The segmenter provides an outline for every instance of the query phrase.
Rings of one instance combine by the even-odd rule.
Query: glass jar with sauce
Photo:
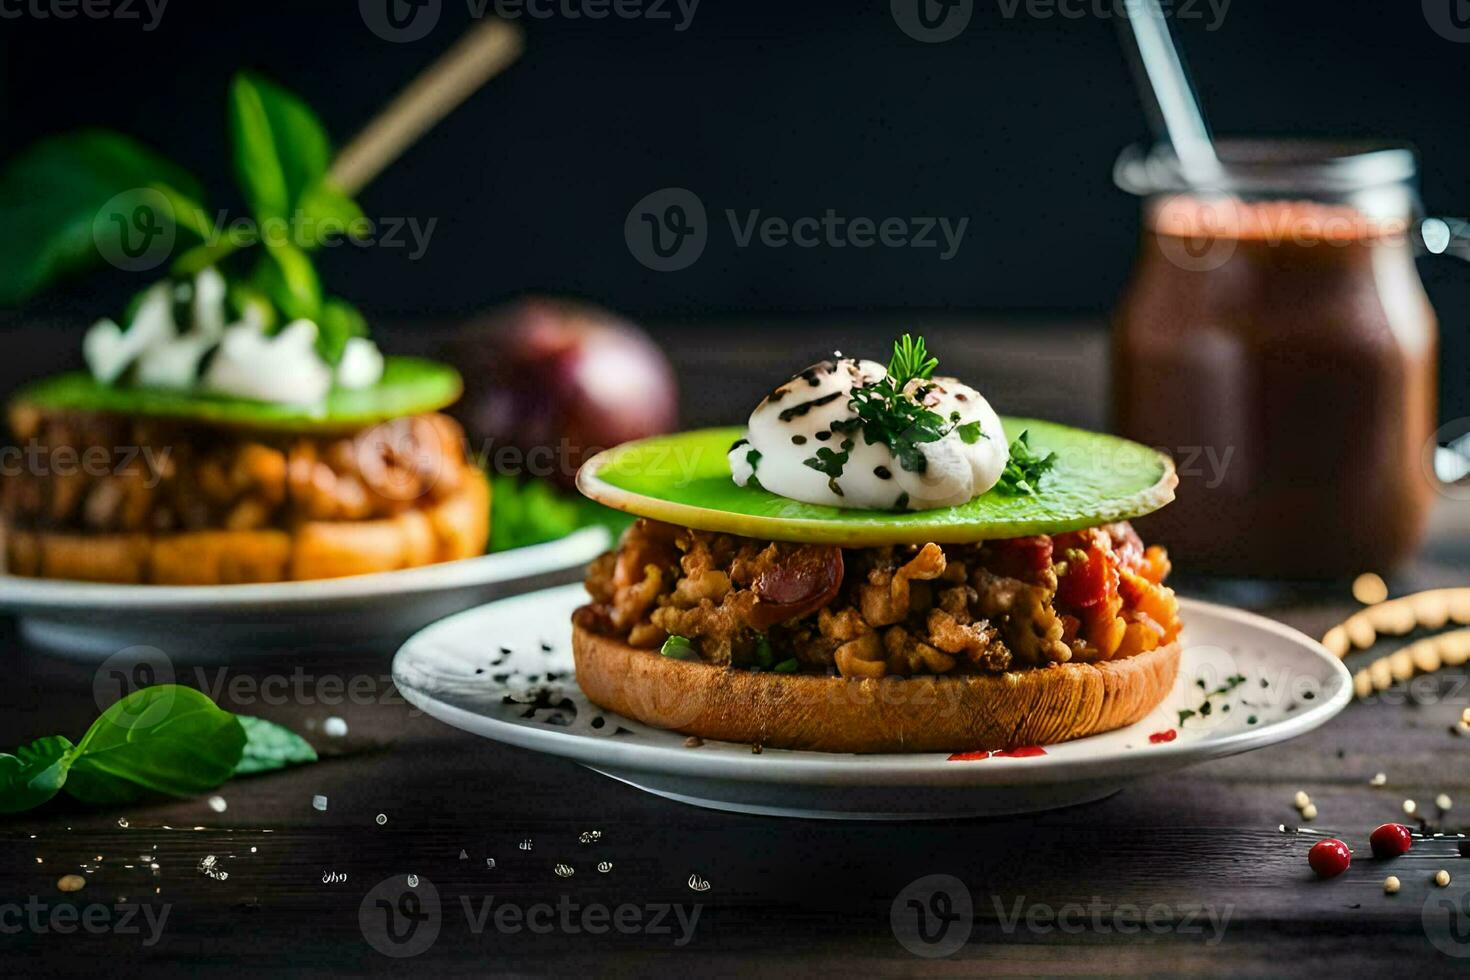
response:
[[[1414,262],[1421,245],[1416,156],[1405,146],[1226,141],[1219,146],[1223,168],[1207,190],[1187,183],[1170,155],[1125,152],[1114,173],[1120,186],[1144,198],[1143,230],[1136,268],[1115,316],[1112,357],[1114,421],[1121,434],[1169,452],[1180,470],[1177,502],[1139,523],[1142,534],[1167,545],[1180,566],[1205,573],[1322,579],[1393,567],[1418,549],[1435,493],[1419,462],[1436,429],[1437,323]]]

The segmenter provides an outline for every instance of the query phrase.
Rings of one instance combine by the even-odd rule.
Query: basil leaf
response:
[[[327,363],[334,365],[340,361],[348,339],[355,337],[364,337],[368,335],[367,322],[359,310],[340,298],[330,297],[322,305],[318,320],[318,332],[317,349]]]
[[[252,73],[243,73],[236,77],[236,82],[252,86],[256,91],[270,128],[277,155],[284,178],[290,207],[302,206],[308,190],[321,183],[328,170],[331,154],[330,140],[317,114],[298,96],[268,80]]]
[[[174,685],[161,685],[141,689],[110,706],[88,731],[78,745],[72,771],[105,774],[149,790],[176,796],[192,795],[215,788],[230,777],[241,757],[246,740],[245,731],[235,716],[215,705],[207,696],[191,688]]]
[[[293,245],[285,244],[267,248],[268,260],[255,267],[254,284],[265,292],[287,321],[302,318],[318,321],[323,300],[320,282],[310,258],[300,249]]]
[[[99,265],[101,258],[94,235],[94,225],[103,209],[120,193],[153,190],[163,195],[171,207],[154,209],[161,229],[168,222],[197,229],[207,224],[199,183],[181,168],[129,137],[109,131],[91,129],[62,134],[34,143],[9,162],[0,176],[0,211],[6,233],[0,237],[0,304],[12,305],[61,279]]]
[[[294,94],[251,73],[239,73],[233,80],[230,98],[230,128],[234,145],[234,163],[236,175],[258,220],[288,219],[294,209],[300,206],[308,190],[322,182],[330,160],[330,144],[325,130],[314,112]]]
[[[15,754],[0,754],[0,813],[16,813],[39,806],[52,798],[66,782],[72,759],[73,744],[63,736],[49,736],[20,747]]]
[[[242,755],[233,772],[237,776],[281,769],[293,765],[317,761],[317,754],[308,742],[288,729],[260,718],[242,715],[237,717],[246,735],[246,740]]]
[[[290,198],[269,115],[266,110],[260,90],[248,76],[237,74],[231,87],[229,110],[229,126],[233,147],[233,164],[236,178],[246,197],[247,202],[259,222],[286,220],[290,205]]]
[[[95,806],[117,806],[135,802],[147,795],[147,790],[128,780],[99,769],[76,766],[69,772],[64,791],[70,796],[84,803]]]
[[[328,181],[323,180],[307,188],[300,200],[298,207],[301,219],[299,244],[304,248],[314,248],[324,242],[341,237],[353,238],[356,231],[360,235],[364,230],[361,226],[365,216],[358,204]]]

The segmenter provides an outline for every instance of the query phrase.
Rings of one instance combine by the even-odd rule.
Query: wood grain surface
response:
[[[570,763],[476,739],[419,714],[391,689],[386,648],[195,669],[186,650],[170,651],[180,680],[203,688],[231,710],[264,716],[306,734],[324,756],[320,764],[225,785],[222,814],[202,798],[98,811],[63,802],[0,821],[0,973],[7,975],[260,975],[276,972],[612,975],[1159,975],[1462,974],[1470,962],[1470,864],[1447,842],[1424,842],[1390,867],[1370,859],[1366,836],[1376,824],[1401,818],[1406,797],[1432,817],[1441,792],[1456,801],[1444,822],[1452,830],[1470,823],[1470,740],[1450,732],[1470,698],[1463,667],[1352,706],[1322,730],[1284,745],[1138,782],[1099,804],[1019,818],[891,824],[783,820],[708,811],[659,799]],[[986,333],[949,321],[921,326],[935,348],[1008,410],[1098,426],[1103,418],[1103,338],[1078,326],[1013,323]],[[775,367],[834,346],[851,325],[795,322],[734,327],[669,324],[658,331],[680,365],[689,423],[728,421],[765,386]],[[97,712],[94,668],[24,649],[8,623],[0,628],[0,748],[52,732],[78,736]],[[974,905],[969,941],[947,959],[916,956],[898,939],[889,916],[905,887],[934,873],[962,880]],[[415,959],[390,959],[371,945],[358,913],[378,882],[413,872],[439,894],[438,938]],[[1247,606],[1318,636],[1357,607],[1345,583],[1303,586],[1181,579],[1181,592]],[[1444,502],[1424,555],[1388,582],[1394,593],[1470,582],[1470,504]],[[1335,881],[1315,881],[1305,862],[1310,840],[1276,828],[1300,822],[1291,799],[1304,789],[1320,809],[1315,827],[1340,832],[1357,851],[1353,869]],[[588,933],[579,917],[588,907],[632,905],[647,917],[660,902],[700,910],[687,938],[671,913],[660,931]],[[550,931],[496,926],[496,909],[542,904]],[[140,912],[123,927],[117,903],[166,915],[156,936]],[[92,916],[95,928],[63,932],[62,905]],[[868,318],[859,334],[869,340],[905,324]],[[1425,927],[1424,904],[1444,898],[1457,905]],[[57,879],[69,873],[85,877],[81,891],[63,895]],[[1388,897],[1380,885],[1390,871],[1402,878],[1402,892]],[[1441,891],[1429,879],[1443,866],[1455,880]],[[329,717],[346,721],[345,737],[324,733]],[[210,854],[223,881],[198,870]],[[710,883],[708,891],[690,890],[691,874]]]

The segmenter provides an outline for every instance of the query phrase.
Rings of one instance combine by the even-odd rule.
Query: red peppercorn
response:
[[[1376,828],[1370,836],[1370,843],[1374,856],[1379,859],[1387,859],[1400,856],[1409,851],[1412,845],[1412,833],[1407,826],[1397,823],[1387,823]]]
[[[1328,838],[1318,842],[1309,851],[1308,862],[1315,873],[1322,878],[1330,878],[1338,876],[1349,868],[1351,861],[1351,853],[1343,841]]]

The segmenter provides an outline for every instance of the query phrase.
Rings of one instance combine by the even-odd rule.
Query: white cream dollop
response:
[[[886,377],[886,369],[875,361],[846,358],[813,365],[773,391],[751,414],[747,434],[730,450],[729,459],[735,483],[745,487],[753,478],[766,490],[798,501],[849,508],[922,510],[960,505],[997,485],[1009,459],[1006,438],[998,416],[978,391],[954,378],[941,377],[911,381],[904,391],[943,419],[947,430],[941,439],[917,444],[926,462],[921,473],[903,467],[885,442],[868,443],[860,429],[845,432],[831,427],[855,418],[848,405],[853,388],[875,384]],[[807,464],[825,447],[835,454],[848,453],[836,477]],[[967,443],[960,429],[973,434],[970,423],[979,423],[979,437]]]
[[[289,404],[315,404],[324,400],[334,384],[351,389],[371,387],[383,377],[384,359],[376,344],[365,338],[349,338],[335,370],[315,348],[318,326],[310,320],[295,320],[276,335],[267,335],[263,320],[253,308],[237,323],[227,324],[225,279],[212,267],[197,273],[191,288],[161,282],[147,289],[126,332],[110,319],[100,320],[85,334],[82,353],[94,378],[110,385],[117,382],[131,369],[137,385],[185,390],[197,388],[229,396]],[[186,300],[190,324],[177,325],[174,320],[176,303]],[[201,363],[213,352],[209,365],[201,377]]]
[[[333,371],[316,352],[317,325],[309,320],[298,318],[272,337],[255,323],[241,323],[226,328],[220,347],[202,380],[204,389],[218,393],[263,401],[296,404],[313,404],[321,402],[332,388]]]
[[[385,359],[375,343],[365,338],[355,337],[347,340],[343,352],[336,369],[336,383],[343,388],[354,389],[371,387],[382,377]]]

